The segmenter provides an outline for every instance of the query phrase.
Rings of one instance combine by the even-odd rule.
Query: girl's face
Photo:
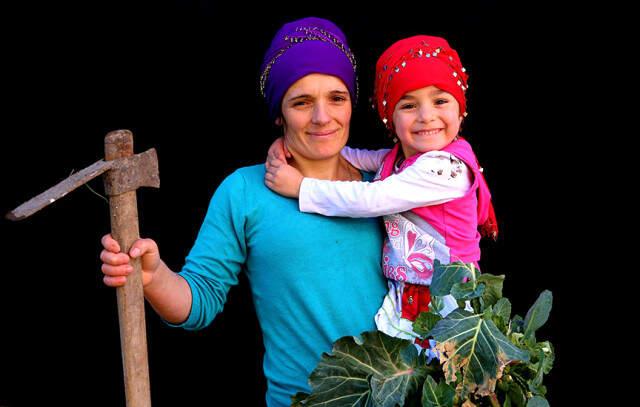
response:
[[[396,134],[401,143],[402,150],[407,158],[417,153],[422,153],[435,150],[439,150],[451,143],[458,133],[462,119],[459,110],[459,103],[451,94],[432,85],[409,92],[399,100],[394,109],[393,118]]]
[[[287,91],[283,98],[282,105],[283,122],[285,133],[284,135],[288,148],[294,156],[298,155],[311,160],[319,160],[336,156],[345,145],[349,134],[349,127],[352,110],[350,95],[346,86],[341,80],[333,76],[321,74],[310,74],[295,82]]]

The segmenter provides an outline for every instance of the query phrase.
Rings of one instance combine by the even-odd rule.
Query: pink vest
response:
[[[467,193],[462,197],[443,204],[415,208],[406,212],[384,216],[387,237],[383,250],[383,270],[386,277],[395,280],[424,285],[430,285],[433,272],[433,260],[437,259],[444,264],[457,261],[477,264],[480,254],[478,225],[484,223],[488,218],[490,198],[490,193],[470,144],[460,137],[441,150],[450,153],[464,162],[473,173],[473,182]],[[400,146],[396,145],[384,159],[375,180],[382,180],[393,173],[394,165]],[[416,154],[404,161],[399,169],[399,173],[415,162],[422,154]]]

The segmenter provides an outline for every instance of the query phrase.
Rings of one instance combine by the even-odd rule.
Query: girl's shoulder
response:
[[[456,177],[464,173],[468,172],[468,168],[464,161],[450,152],[438,150],[439,151],[432,151],[421,154],[412,165],[430,174],[439,175],[444,175]]]

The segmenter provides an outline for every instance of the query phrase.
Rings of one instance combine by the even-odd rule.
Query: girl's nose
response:
[[[424,106],[424,105],[420,107],[419,112],[419,121],[426,122],[427,122],[431,121],[435,119],[435,109],[434,109],[429,106]]]

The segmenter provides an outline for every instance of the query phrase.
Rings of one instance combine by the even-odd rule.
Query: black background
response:
[[[554,292],[552,317],[537,337],[553,341],[558,359],[547,381],[551,405],[563,405],[568,392],[573,335],[569,294],[575,271],[557,259],[578,255],[569,243],[582,238],[573,214],[578,187],[564,176],[570,164],[563,158],[569,143],[559,135],[571,130],[570,123],[559,120],[570,112],[557,101],[558,92],[572,92],[577,85],[567,80],[562,68],[572,57],[575,32],[558,35],[567,17],[552,7],[522,3],[516,8],[493,2],[395,2],[383,5],[334,3],[249,5],[244,2],[175,1],[171,2],[88,2],[84,5],[46,6],[30,3],[2,7],[3,32],[2,117],[0,213],[4,213],[103,156],[103,137],[110,129],[132,129],[137,153],[155,146],[160,161],[161,189],[138,191],[141,235],[157,240],[165,263],[178,272],[195,238],[212,193],[223,178],[238,167],[261,162],[277,131],[269,122],[257,89],[259,67],[272,35],[285,22],[310,15],[329,18],[342,27],[359,62],[361,99],[353,114],[350,145],[377,149],[391,145],[368,104],[375,60],[386,47],[400,38],[420,33],[445,36],[458,51],[470,75],[469,112],[463,131],[474,147],[491,188],[501,228],[499,242],[483,242],[483,268],[487,273],[506,274],[505,293],[512,301],[514,312],[523,316],[543,289]],[[0,220],[1,257],[0,288],[0,406],[33,406],[45,403],[69,405],[124,406],[124,399],[115,292],[101,283],[99,238],[109,231],[108,203],[84,187],[20,223]],[[229,397],[234,405],[262,405],[265,388],[261,363],[263,347],[245,277],[231,292],[225,310],[207,329],[196,333],[166,327],[148,306],[147,321],[152,400],[155,406],[217,405]],[[97,193],[104,194],[100,179],[89,184]]]

